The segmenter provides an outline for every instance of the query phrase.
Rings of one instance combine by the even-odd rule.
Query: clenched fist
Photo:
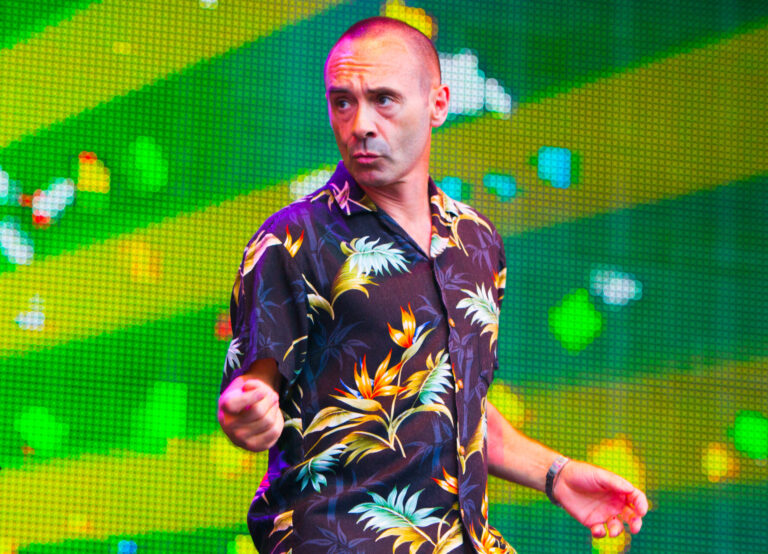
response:
[[[276,391],[278,380],[276,363],[270,359],[256,361],[247,373],[234,379],[220,395],[218,407],[218,419],[223,431],[234,444],[251,451],[258,452],[269,449],[278,439],[284,427],[283,415],[279,407],[279,398]]]

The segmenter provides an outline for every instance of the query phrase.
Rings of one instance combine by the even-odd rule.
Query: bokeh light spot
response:
[[[735,419],[734,425],[731,429],[731,433],[736,449],[754,459],[765,460],[768,456],[768,419],[760,412],[744,410],[738,413]]]
[[[36,295],[29,300],[29,310],[21,312],[16,316],[15,321],[20,328],[24,330],[41,331],[44,329],[45,325],[44,302],[39,295]]]
[[[27,445],[34,449],[36,456],[48,457],[59,453],[62,448],[65,439],[69,433],[69,425],[61,421],[52,414],[47,407],[39,406],[29,406],[24,409],[14,422],[14,429],[20,434]]]
[[[235,539],[229,542],[227,546],[227,554],[258,554],[249,535],[238,535]]]
[[[139,193],[146,194],[157,192],[168,184],[169,172],[169,165],[164,155],[163,150],[153,137],[141,136],[128,146],[128,186]]]
[[[631,534],[624,532],[615,537],[611,537],[607,536],[599,539],[592,537],[592,554],[621,554],[629,551],[629,549],[631,542]]]
[[[646,489],[646,472],[644,464],[634,452],[634,448],[631,441],[621,434],[612,439],[604,439],[598,444],[589,447],[587,451],[587,461],[610,470],[620,475],[642,490]]]
[[[571,158],[572,158],[570,149],[547,146],[542,146],[538,152],[538,177],[543,180],[549,181],[552,186],[556,188],[569,188],[572,181],[571,171],[572,167]]]
[[[496,407],[515,428],[523,428],[526,418],[524,402],[520,395],[516,394],[510,386],[503,381],[496,379],[488,391],[488,401]]]
[[[117,546],[117,554],[136,554],[138,550],[137,544],[131,540],[121,540]]]
[[[156,453],[165,451],[168,439],[181,437],[186,433],[188,388],[186,384],[174,382],[158,381],[151,387],[146,401],[139,404],[133,413],[131,432],[131,447],[138,451]]]
[[[517,185],[513,176],[509,175],[489,173],[483,177],[483,182],[484,186],[498,196],[499,200],[503,202],[507,201],[515,197],[517,190]]]
[[[34,247],[32,239],[26,232],[21,229],[18,219],[13,217],[6,217],[0,223],[0,251],[7,259],[11,263],[17,265],[28,265],[32,263],[34,255]]]
[[[588,291],[584,289],[577,289],[564,297],[561,303],[549,310],[549,327],[554,336],[559,340],[563,347],[572,352],[578,353],[591,344],[597,336],[601,333],[603,325],[603,318],[590,301]]]
[[[715,483],[727,478],[735,476],[738,472],[738,461],[725,443],[713,442],[708,445],[702,456],[702,468],[709,481]]]
[[[442,191],[454,200],[461,201],[462,199],[462,181],[458,177],[446,176],[440,181],[439,186]]]
[[[78,191],[91,192],[105,194],[110,192],[110,171],[95,153],[82,151],[77,159],[77,163],[76,184]]]
[[[417,29],[430,38],[434,38],[437,33],[437,27],[432,18],[422,8],[407,7],[402,0],[388,0],[381,10],[381,15],[400,20],[408,24]]]

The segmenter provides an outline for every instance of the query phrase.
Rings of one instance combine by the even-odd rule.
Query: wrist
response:
[[[571,460],[565,456],[559,455],[552,463],[547,472],[545,483],[545,492],[550,501],[556,506],[560,506],[560,503],[554,498],[554,489],[565,465]]]

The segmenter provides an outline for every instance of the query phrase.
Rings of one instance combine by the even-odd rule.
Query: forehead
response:
[[[326,67],[325,77],[326,87],[341,86],[362,80],[371,85],[378,84],[382,85],[392,81],[407,82],[414,78],[418,78],[419,72],[418,64],[414,62],[414,53],[411,52],[405,39],[395,36],[347,38],[336,45],[329,55]]]

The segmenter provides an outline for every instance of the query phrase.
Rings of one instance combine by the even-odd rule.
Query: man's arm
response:
[[[627,524],[632,533],[638,533],[642,524],[642,517],[647,513],[648,503],[645,494],[623,478],[611,472],[584,462],[570,461],[563,467],[553,489],[553,496],[571,516],[590,529],[594,537],[599,538],[606,535],[617,536],[623,531],[623,523]],[[558,453],[514,429],[489,401],[487,406],[488,428],[488,466],[489,474],[544,492],[547,472]]]
[[[268,449],[276,442],[282,432],[284,421],[279,405],[279,393],[280,377],[275,360],[268,358],[256,360],[244,374],[235,378],[220,395],[218,407],[218,419],[222,429],[233,443],[245,449],[258,452]]]

